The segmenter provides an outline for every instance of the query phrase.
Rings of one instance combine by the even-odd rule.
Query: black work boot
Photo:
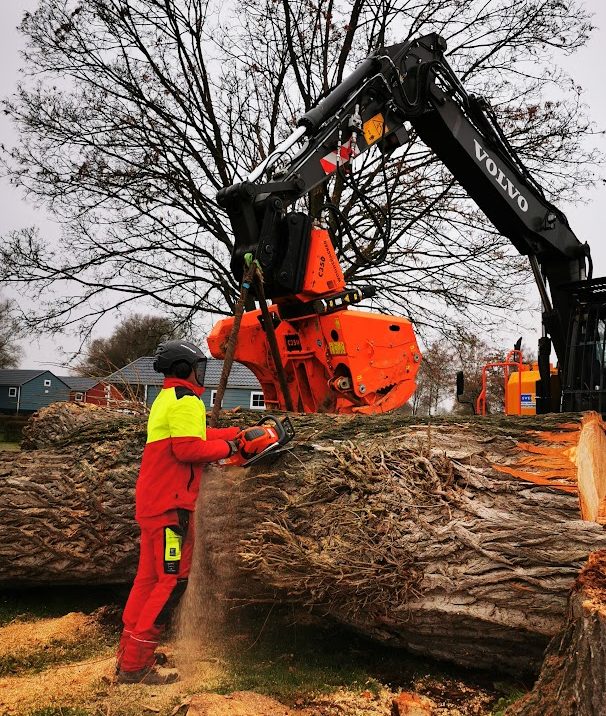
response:
[[[120,684],[164,685],[173,683],[179,680],[179,673],[175,670],[167,669],[163,669],[154,666],[135,671],[128,671],[118,670],[116,677],[116,682]]]
[[[169,663],[170,661],[169,657],[163,652],[155,652],[154,657],[154,666],[166,667],[170,667],[174,665]],[[119,658],[116,662],[115,671],[116,677],[121,671]]]

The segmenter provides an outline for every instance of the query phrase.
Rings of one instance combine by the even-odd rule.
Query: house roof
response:
[[[105,381],[111,383],[135,385],[153,385],[162,386],[163,376],[153,370],[154,357],[143,357],[136,360],[108,376]],[[260,384],[252,372],[241,364],[234,362],[228,383],[228,387],[256,390],[260,390]],[[223,364],[222,360],[210,358],[207,364],[205,383],[205,387],[210,388],[218,387]]]
[[[0,372],[0,385],[9,386],[20,386],[41,375],[50,371],[45,370],[10,369],[9,369],[2,369]]]
[[[241,388],[255,390],[261,390],[261,387],[257,379],[250,369],[239,363],[233,362],[228,382],[228,387],[233,388]],[[223,366],[223,360],[211,359],[208,360],[205,379],[205,386],[209,388],[214,388],[218,387]]]
[[[72,390],[85,392],[105,379],[100,378],[92,378],[77,376],[59,376],[60,381],[61,380]]]
[[[130,385],[156,385],[161,386],[163,381],[163,376],[155,371],[154,372],[153,365],[154,357],[141,357],[107,376],[104,380],[109,383],[125,384]]]

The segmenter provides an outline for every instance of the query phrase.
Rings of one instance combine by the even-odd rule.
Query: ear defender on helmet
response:
[[[180,379],[184,379],[188,378],[191,372],[192,368],[188,362],[184,361],[178,361],[172,365],[170,369],[170,373],[176,377]]]

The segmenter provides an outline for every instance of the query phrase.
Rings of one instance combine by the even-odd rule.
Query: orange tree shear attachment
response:
[[[303,412],[380,413],[402,406],[414,393],[421,356],[411,323],[408,319],[357,310],[350,307],[365,297],[364,290],[346,289],[342,272],[326,230],[314,228],[311,232],[310,243],[311,248],[301,288],[297,296],[278,299],[274,305],[270,305],[264,318],[260,310],[245,312],[242,319],[234,358],[250,368],[262,385],[267,409],[286,409],[285,403],[277,376],[277,367],[271,353],[265,329],[266,321],[272,320],[281,361],[295,410]],[[218,322],[207,339],[212,355],[223,359],[234,319],[229,318]]]

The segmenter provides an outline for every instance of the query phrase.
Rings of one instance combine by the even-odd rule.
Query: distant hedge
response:
[[[22,432],[24,427],[28,420],[29,416],[4,415],[0,414],[0,442],[20,442],[22,438]]]

